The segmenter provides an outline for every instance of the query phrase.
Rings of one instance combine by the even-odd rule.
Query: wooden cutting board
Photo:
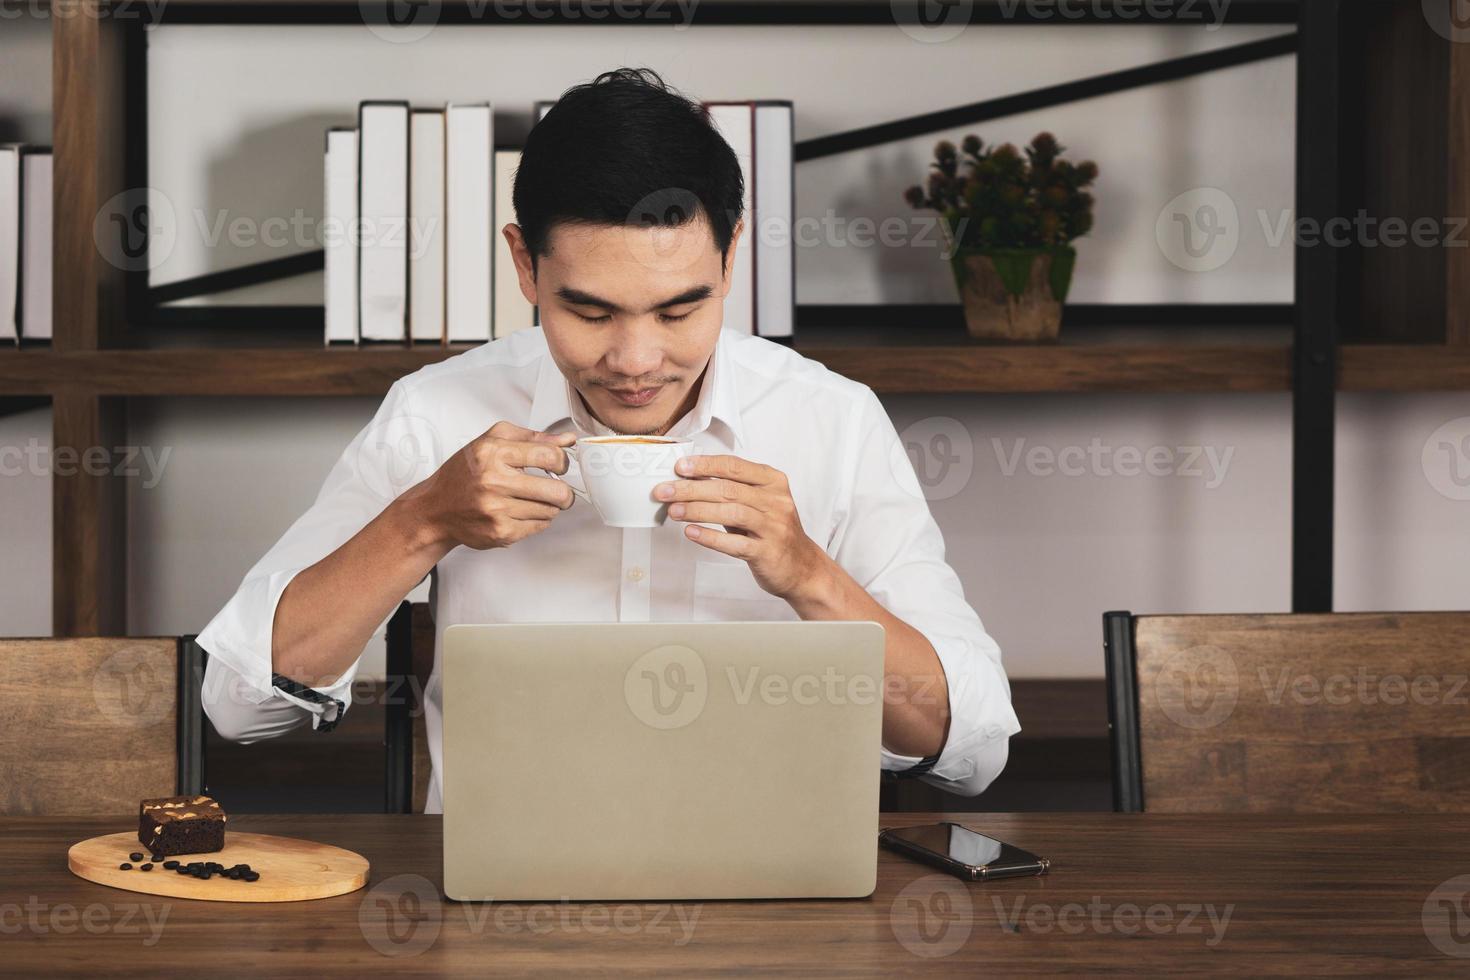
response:
[[[261,875],[256,882],[228,879],[216,874],[206,881],[165,869],[158,863],[147,873],[138,868],[150,858],[133,831],[91,838],[75,844],[68,851],[68,868],[81,878],[112,887],[162,896],[217,901],[252,902],[284,902],[324,898],[349,893],[366,885],[370,862],[355,852],[309,841],[269,835],[231,831],[226,834],[226,846],[217,852],[170,856],[165,860],[218,862],[227,868],[244,862]],[[130,853],[144,852],[144,862],[130,861]],[[132,870],[119,870],[120,863],[133,863]]]

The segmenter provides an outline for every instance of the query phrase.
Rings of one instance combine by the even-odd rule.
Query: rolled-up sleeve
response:
[[[978,614],[966,600],[960,579],[945,559],[944,542],[904,446],[877,396],[867,388],[848,449],[849,477],[839,492],[840,503],[828,553],[888,611],[923,634],[935,649],[947,682],[950,717],[948,734],[941,752],[920,778],[943,789],[970,797],[979,794],[999,775],[1007,761],[1009,737],[1020,731],[998,645],[987,633]],[[883,769],[909,771],[927,761],[882,750]],[[923,688],[899,694],[916,698],[927,696]]]
[[[248,572],[235,593],[196,638],[209,657],[203,688],[204,710],[221,736],[246,743],[283,734],[310,720],[313,729],[331,729],[351,704],[351,687],[359,666],[357,660],[329,686],[307,689],[273,672],[272,641],[275,614],[280,598],[296,575],[336,550],[383,510],[399,493],[431,474],[438,464],[438,437],[430,421],[414,414],[410,392],[402,380],[392,387],[371,422],[354,438],[331,469],[314,503]]]

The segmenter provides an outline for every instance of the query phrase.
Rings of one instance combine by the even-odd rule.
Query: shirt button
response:
[[[641,567],[635,566],[627,571],[627,576],[630,581],[637,582],[642,580],[644,576],[644,571]]]

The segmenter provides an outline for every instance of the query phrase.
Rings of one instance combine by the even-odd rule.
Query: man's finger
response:
[[[505,420],[502,420],[491,426],[484,435],[504,440],[548,443],[562,446],[569,445],[576,439],[576,434],[571,432],[553,434],[545,431],[530,429]]]
[[[676,465],[676,474],[688,477],[716,477],[752,485],[763,485],[769,482],[774,470],[762,464],[758,464],[730,454],[702,454],[681,458]]]

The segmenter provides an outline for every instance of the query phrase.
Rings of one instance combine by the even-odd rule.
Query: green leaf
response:
[[[1049,282],[1053,298],[1059,302],[1065,302],[1071,283],[1075,266],[1076,250],[1067,246],[1053,250],[1049,276]]]

